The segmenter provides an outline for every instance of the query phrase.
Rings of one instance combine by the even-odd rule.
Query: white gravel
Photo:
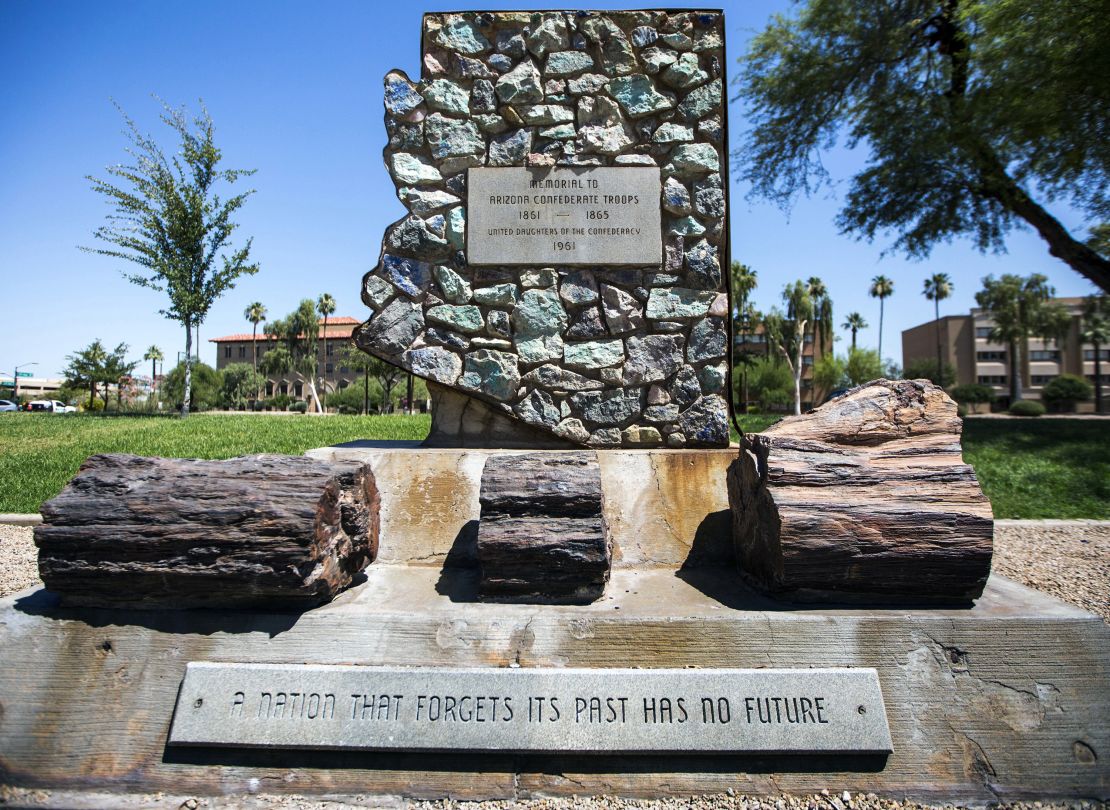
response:
[[[27,527],[0,525],[0,598],[41,583],[38,576],[36,548],[33,543],[33,528]]]

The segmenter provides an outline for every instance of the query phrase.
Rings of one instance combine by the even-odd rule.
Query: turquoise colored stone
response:
[[[492,349],[478,349],[466,355],[464,363],[464,372],[457,383],[461,388],[485,394],[498,401],[510,401],[516,396],[520,381],[517,357],[510,353]]]
[[[464,333],[473,334],[483,331],[484,327],[484,321],[480,310],[477,306],[469,305],[440,305],[429,308],[424,315],[428,321],[444,324]]]
[[[613,78],[608,84],[609,93],[617,100],[628,116],[635,118],[675,108],[674,98],[660,94],[655,88],[654,83],[642,73]]]
[[[443,47],[466,54],[475,54],[482,53],[491,49],[491,44],[473,22],[461,17],[455,17],[448,20],[438,33],[435,40]]]

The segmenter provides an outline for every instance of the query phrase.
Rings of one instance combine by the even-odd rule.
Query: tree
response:
[[[376,357],[370,357],[368,365],[369,373],[376,378],[382,389],[382,396],[381,407],[383,413],[392,411],[393,405],[392,392],[404,373],[403,369]]]
[[[996,342],[1007,343],[1009,350],[1011,404],[1023,398],[1024,366],[1023,353],[1031,336],[1061,341],[1070,326],[1070,315],[1062,305],[1049,303],[1055,291],[1043,274],[1034,274],[1026,278],[1011,274],[1003,274],[999,279],[989,276],[983,279],[984,288],[976,294],[976,302],[990,313],[993,323],[990,339]]]
[[[202,362],[195,362],[191,368],[191,384],[189,388],[189,410],[204,410],[217,407],[220,403],[222,392],[222,373]],[[180,410],[184,406],[185,388],[186,364],[183,360],[164,376],[162,383],[162,393],[164,399]]]
[[[150,404],[153,410],[157,376],[157,364],[164,361],[164,355],[161,349],[156,345],[151,345],[145,353],[142,359],[151,361],[152,366]]]
[[[996,397],[991,387],[987,385],[976,383],[971,383],[954,386],[951,390],[950,394],[955,401],[961,404],[969,405],[971,413],[976,413],[978,404],[994,402]]]
[[[878,298],[880,302],[880,310],[878,352],[881,358],[882,355],[883,320],[884,312],[884,302],[886,297],[890,297],[893,293],[895,283],[884,275],[878,275],[872,279],[869,289],[869,295],[874,298]]]
[[[1092,386],[1085,378],[1072,374],[1060,374],[1045,385],[1042,390],[1042,399],[1045,404],[1060,412],[1073,412],[1078,402],[1090,399],[1092,392]]]
[[[814,311],[813,322],[813,332],[815,344],[815,357],[818,341],[821,355],[831,354],[833,350],[833,321],[832,302],[824,283],[819,277],[810,277],[806,283],[809,295],[813,302]]]
[[[943,388],[947,389],[955,383],[957,376],[955,368],[949,363],[943,363],[939,371],[934,359],[923,357],[913,359],[907,364],[902,375],[904,379],[926,379]]]
[[[232,287],[239,276],[257,273],[258,265],[249,262],[251,239],[240,249],[231,249],[231,240],[237,225],[231,219],[253,192],[249,190],[225,199],[219,195],[223,184],[230,185],[255,171],[217,169],[223,155],[215,144],[213,123],[205,107],[191,121],[185,108],[175,109],[164,104],[161,119],[180,138],[180,152],[168,158],[154,137],[141,134],[135,123],[116,105],[124,119],[133,165],[117,164],[105,169],[119,184],[87,176],[95,192],[105,196],[113,209],[105,224],[95,230],[94,236],[111,247],[84,250],[138,264],[141,272],[123,275],[132,283],[168,294],[169,306],[160,313],[185,326],[185,364],[181,416],[189,415],[193,329],[203,321],[215,299]]]
[[[812,373],[813,395],[815,404],[823,402],[833,390],[844,387],[846,380],[846,360],[842,357],[830,353],[820,357],[815,360]]]
[[[264,322],[267,317],[267,311],[264,305],[257,301],[250,304],[244,311],[244,318],[252,324],[252,344],[253,366],[256,372],[258,369],[257,334],[258,324]],[[259,391],[255,390],[255,398],[257,399],[259,395]]]
[[[1085,299],[1080,334],[1081,342],[1091,344],[1094,351],[1094,383],[1095,413],[1102,413],[1101,347],[1110,344],[1110,299],[1105,295],[1090,296]]]
[[[104,366],[102,380],[105,384],[104,395],[105,409],[108,404],[108,386],[112,384],[116,385],[117,393],[117,409],[122,408],[122,390],[124,382],[129,381],[130,376],[138,365],[138,361],[126,362],[125,357],[129,347],[126,343],[120,343],[106,358]]]
[[[242,363],[233,363],[226,366],[222,371],[222,391],[225,404],[234,409],[242,408],[250,397],[260,388],[263,381],[262,375],[250,364]]]
[[[855,386],[884,377],[883,366],[878,351],[867,349],[853,349],[849,352],[845,368],[846,375],[850,384]]]
[[[775,16],[742,59],[739,94],[752,127],[733,157],[754,195],[773,199],[784,205],[831,182],[820,155],[840,138],[869,152],[866,166],[855,175],[836,223],[842,232],[873,240],[879,232],[897,235],[892,248],[925,258],[935,244],[968,236],[980,250],[1003,251],[1005,235],[1018,224],[1032,226],[1055,256],[1105,290],[1110,292],[1110,259],[1073,237],[1043,205],[1061,200],[1101,223],[1110,211],[1110,140],[1105,137],[1105,122],[1110,119],[1110,61],[1105,44],[1110,38],[1110,18],[1100,0],[1045,3],[1038,0],[895,0],[879,4],[857,0],[806,0],[794,16]]]
[[[801,379],[803,371],[803,353],[806,331],[814,315],[814,306],[806,285],[800,280],[785,286],[782,296],[787,309],[785,314],[774,308],[764,319],[764,328],[768,340],[774,344],[783,357],[793,377],[794,385],[794,415],[801,415]]]
[[[375,363],[380,361],[376,358],[359,349],[352,342],[341,347],[339,357],[339,363],[363,374],[363,393],[362,414],[369,414],[370,398],[369,381],[376,367]]]
[[[326,382],[327,354],[327,323],[328,317],[336,311],[336,304],[334,299],[329,293],[324,293],[319,296],[316,305],[316,311],[323,317],[323,352],[324,358],[323,362],[324,374],[321,379],[321,388],[324,394],[325,406],[327,397]]]
[[[320,413],[321,407],[315,384],[317,372],[317,342],[319,327],[313,300],[303,299],[295,311],[284,318],[267,322],[264,332],[280,343],[263,356],[262,369],[267,374],[279,375],[291,373],[299,374],[307,382],[315,410]]]
[[[855,352],[857,345],[857,332],[868,327],[868,325],[862,315],[857,312],[853,312],[848,315],[841,328],[851,331],[851,350]]]
[[[733,260],[729,277],[733,309],[732,315],[733,323],[732,335],[741,335],[741,351],[736,359],[741,368],[741,382],[740,411],[746,413],[748,400],[748,372],[755,359],[754,353],[749,350],[747,338],[752,330],[756,317],[756,313],[750,299],[752,293],[757,285],[757,270]]]
[[[935,311],[937,366],[937,372],[939,377],[942,367],[942,350],[939,314],[939,302],[949,297],[953,289],[953,285],[947,273],[936,273],[925,279],[923,293],[928,300],[934,301]]]
[[[89,405],[96,399],[97,385],[104,377],[104,369],[108,354],[100,339],[96,339],[86,348],[66,357],[67,365],[63,373],[66,379],[66,384],[74,388],[87,387],[89,392]]]
[[[763,410],[787,409],[793,401],[793,375],[785,364],[776,357],[762,357],[754,359],[750,371],[750,382],[752,394]]]

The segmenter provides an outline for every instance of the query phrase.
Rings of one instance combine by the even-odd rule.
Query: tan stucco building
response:
[[[1009,346],[989,340],[993,322],[987,312],[976,306],[969,314],[948,316],[913,327],[902,332],[903,367],[920,358],[935,360],[939,327],[942,361],[956,369],[956,384],[978,383],[992,386],[1000,407],[1008,406],[1010,397],[1010,369]],[[1094,346],[1080,342],[1081,316],[1084,302],[1083,298],[1059,298],[1052,301],[1066,306],[1072,316],[1067,338],[1059,343],[1031,338],[1021,352],[1023,397],[1039,401],[1043,386],[1063,372],[1083,376],[1095,386]],[[1110,348],[1101,347],[1101,382],[1105,396],[1110,375]],[[1093,399],[1078,406],[1079,411],[1093,412]]]

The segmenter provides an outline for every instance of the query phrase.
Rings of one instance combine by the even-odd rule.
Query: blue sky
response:
[[[130,343],[130,359],[139,359],[150,344],[160,345],[170,361],[185,348],[182,328],[158,314],[164,295],[132,286],[121,276],[122,262],[81,252],[108,209],[83,178],[124,159],[122,123],[110,100],[115,99],[147,132],[166,137],[152,93],[175,105],[207,103],[227,166],[259,170],[248,182],[258,191],[239,216],[242,236],[252,235],[261,273],[244,279],[216,303],[201,331],[203,360],[214,363],[213,336],[250,330],[242,309],[260,299],[274,318],[290,312],[302,298],[330,292],[338,302],[337,314],[363,318],[366,312],[358,297],[361,275],[376,262],[384,229],[404,213],[383,166],[382,77],[392,67],[419,76],[419,25],[423,11],[550,7],[550,3],[453,2],[445,6],[359,2],[49,2],[6,0],[0,4],[0,74],[5,80],[0,116],[0,296],[5,314],[0,346],[0,373],[11,374],[13,365],[36,360],[35,376],[59,375],[67,355],[99,338],[109,345]],[[980,255],[966,241],[940,246],[925,263],[881,254],[885,243],[860,243],[839,235],[833,221],[856,155],[836,151],[827,162],[844,184],[832,194],[798,202],[789,217],[771,204],[747,202],[744,188],[733,182],[731,219],[733,258],[756,267],[761,282],[754,298],[761,308],[776,303],[785,282],[818,274],[831,290],[838,325],[848,311],[859,310],[872,326],[859,335],[864,347],[877,344],[878,305],[865,294],[870,278],[881,272],[895,279],[896,293],[887,303],[884,354],[900,361],[899,331],[932,317],[932,306],[919,294],[926,275],[948,271],[956,291],[941,312],[967,311],[983,275],[1006,272],[1047,274],[1060,295],[1088,295],[1094,287],[1048,254],[1042,242],[1029,231],[1012,234],[1006,256]],[[750,35],[787,2],[761,0],[725,4],[730,77]],[[734,103],[729,116],[734,141],[745,124]],[[1080,222],[1069,210],[1054,211],[1078,235]],[[644,3],[598,3],[608,8],[645,7]]]

